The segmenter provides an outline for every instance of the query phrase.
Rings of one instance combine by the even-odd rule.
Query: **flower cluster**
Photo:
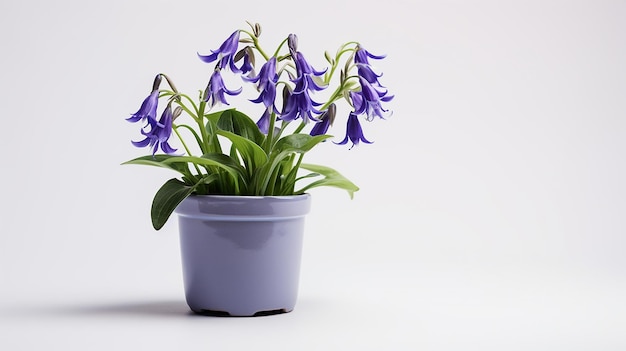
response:
[[[331,137],[328,132],[335,122],[339,100],[344,100],[350,109],[346,119],[345,137],[335,144],[344,145],[350,142],[351,148],[360,143],[372,143],[364,135],[360,118],[366,121],[387,117],[392,113],[383,106],[394,98],[380,82],[381,74],[376,72],[369,61],[383,59],[385,55],[374,55],[357,42],[349,42],[339,47],[335,55],[324,53],[329,66],[323,69],[314,68],[299,49],[297,36],[291,33],[279,44],[273,54],[268,54],[259,43],[261,28],[258,24],[251,25],[251,30],[236,30],[215,50],[206,55],[198,53],[199,60],[214,65],[207,85],[197,101],[178,91],[169,77],[161,72],[156,76],[150,94],[146,97],[138,111],[126,119],[130,122],[142,122],[141,132],[143,140],[131,142],[138,147],[149,147],[152,154],[132,160],[126,163],[155,165],[175,170],[182,175],[182,180],[171,180],[156,194],[154,208],[158,197],[163,198],[165,191],[179,190],[181,198],[167,198],[170,207],[177,204],[190,194],[283,195],[297,194],[318,186],[332,186],[345,189],[352,195],[358,188],[337,172],[327,167],[302,163],[302,156],[319,143]],[[259,94],[249,102],[263,106],[261,116],[253,119],[236,109],[230,108],[219,111],[220,106],[229,105],[227,97],[241,94],[244,87],[227,87],[222,75],[229,71],[254,87]],[[200,150],[201,156],[195,156],[181,135],[183,131],[192,135]],[[295,182],[318,176],[324,177],[299,189],[295,188]],[[184,152],[173,148],[168,141],[175,134],[184,148]],[[316,94],[335,86],[323,101],[317,101]],[[157,120],[157,111],[160,99],[167,99],[166,106]],[[193,124],[178,123],[177,118],[184,112]],[[298,178],[296,174],[302,169],[314,172]],[[221,146],[225,140],[230,146],[230,152],[224,153]],[[257,56],[263,57],[257,74]],[[169,89],[161,89],[163,79],[169,85]],[[159,149],[165,154],[157,154]]]

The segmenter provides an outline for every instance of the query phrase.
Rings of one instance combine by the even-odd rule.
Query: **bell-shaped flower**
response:
[[[177,151],[171,147],[168,142],[172,132],[173,115],[171,107],[169,103],[158,122],[155,123],[149,131],[142,130],[141,132],[145,137],[145,139],[141,141],[132,141],[132,144],[137,147],[144,147],[148,146],[152,148],[152,154],[154,155],[159,148],[167,154],[173,154]]]
[[[350,92],[350,97],[356,114],[366,114],[369,121],[370,121],[377,117],[384,119],[392,113],[382,107],[381,102],[386,102],[392,100],[394,96],[388,96],[386,91],[380,91],[373,87],[368,81],[361,77],[358,78],[361,86],[361,91],[357,92]]]
[[[297,91],[291,91],[287,94],[283,110],[280,115],[280,120],[291,121],[301,117],[306,123],[308,120],[319,121],[312,113],[320,114],[321,112],[314,107],[322,105],[316,102],[311,99],[306,89],[301,88]],[[298,85],[296,85],[296,89],[299,89]]]
[[[249,48],[251,47],[246,47],[241,51],[243,56],[243,62],[239,70],[241,74],[247,74],[248,72],[252,72],[254,68],[254,57],[252,53],[252,49]],[[239,61],[236,55],[235,57],[235,61]]]
[[[221,45],[218,50],[211,50],[212,53],[209,55],[202,55],[198,53],[198,57],[203,61],[207,63],[218,61],[218,67],[223,68],[230,67],[231,70],[236,73],[242,73],[241,69],[236,67],[234,57],[237,52],[239,41],[240,33],[239,29],[230,35]]]
[[[156,116],[158,104],[159,93],[158,89],[152,91],[150,95],[144,99],[139,110],[128,118],[126,120],[133,123],[141,121],[146,121],[148,125],[153,126],[156,122]]]
[[[212,107],[220,103],[224,104],[229,105],[225,98],[225,94],[232,95],[230,96],[238,95],[242,90],[241,86],[238,90],[230,90],[226,88],[222,77],[219,69],[216,69],[210,78],[209,82],[206,89],[204,93],[204,101],[208,103]]]
[[[359,121],[356,112],[351,112],[348,118],[347,124],[346,135],[342,141],[336,144],[342,145],[347,144],[348,141],[352,142],[350,149],[361,142],[368,143],[366,144],[371,144],[372,142],[367,140],[363,134],[362,128]]]
[[[312,113],[318,114],[322,113],[314,107],[322,105],[312,100],[310,96],[310,91],[321,91],[327,87],[321,84],[316,81],[316,77],[323,75],[327,70],[318,71],[314,69],[306,60],[300,52],[292,52],[292,57],[295,63],[297,76],[291,81],[296,84],[292,93],[287,96],[288,100],[285,107],[282,112],[280,117],[282,120],[291,121],[301,117],[306,123],[308,120],[319,121]],[[291,39],[292,44],[297,39]]]
[[[256,123],[259,129],[262,133],[267,134],[269,130],[271,114],[268,108],[264,112],[260,119]]]
[[[359,44],[356,49],[355,58],[355,60],[354,58],[356,64],[364,64],[369,66],[370,64],[368,58],[378,59],[382,59],[386,57],[386,55],[375,55],[371,53],[365,49]]]
[[[374,72],[368,58],[376,59],[380,60],[386,57],[386,55],[375,55],[365,50],[361,45],[357,45],[356,52],[354,58],[354,63],[356,64],[358,71],[358,76],[365,79],[371,84],[377,85],[383,87],[378,80],[382,75]]]
[[[276,95],[276,86],[279,77],[276,72],[276,58],[272,56],[261,68],[259,74],[255,77],[241,77],[246,81],[254,83],[257,83],[257,88],[260,92],[259,98],[249,101],[256,103],[263,103],[266,108],[274,106]]]
[[[319,119],[320,121],[315,124],[310,132],[310,135],[313,136],[326,134],[329,128],[333,123],[335,118],[336,112],[336,105],[333,103],[329,105],[327,110],[323,112]]]

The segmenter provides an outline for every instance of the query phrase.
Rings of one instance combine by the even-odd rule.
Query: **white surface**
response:
[[[216,349],[321,350],[626,350],[626,238],[626,165],[626,42],[625,1],[454,1],[432,2],[316,1],[296,8],[292,2],[266,4],[250,1],[219,5],[206,1],[6,2],[0,3],[2,134],[3,169],[0,187],[0,350]],[[191,316],[184,305],[175,219],[156,234],[150,227],[148,212],[153,193],[172,173],[118,164],[143,153],[129,145],[137,130],[122,119],[137,109],[158,71],[172,75],[180,89],[192,92],[205,86],[209,68],[194,56],[213,48],[247,20],[260,22],[270,43],[292,31],[299,36],[301,49],[317,68],[323,64],[321,52],[348,40],[358,40],[375,53],[389,54],[378,66],[384,73],[384,82],[396,96],[391,120],[364,126],[366,136],[376,143],[349,150],[329,144],[309,155],[309,161],[333,165],[363,188],[353,201],[332,188],[316,191],[307,226],[300,299],[293,313],[273,317],[224,319]]]

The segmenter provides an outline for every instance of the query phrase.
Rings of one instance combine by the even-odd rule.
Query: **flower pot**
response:
[[[310,211],[310,194],[292,196],[238,196],[200,195],[187,197],[176,209],[179,219],[181,251],[186,300],[192,311],[201,314],[224,316],[253,316],[283,313],[292,311],[297,299],[305,215]]]

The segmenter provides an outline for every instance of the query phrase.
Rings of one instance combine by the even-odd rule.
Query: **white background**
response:
[[[0,350],[196,350],[622,350],[626,349],[626,184],[626,1],[338,1],[144,1],[3,1],[0,5],[0,72],[2,179],[0,188]],[[155,190],[173,175],[164,170],[119,164],[144,153],[128,142],[138,138],[136,126],[124,121],[149,92],[155,73],[164,72],[173,77],[179,88],[193,95],[205,86],[211,69],[194,56],[216,48],[233,30],[246,27],[245,20],[262,23],[268,48],[293,31],[299,36],[300,48],[317,69],[324,65],[322,52],[354,39],[376,54],[387,53],[388,58],[374,63],[393,94],[393,118],[364,125],[365,135],[376,143],[349,149],[328,143],[309,155],[308,161],[336,167],[362,188],[353,201],[336,189],[315,190],[313,208],[307,220],[299,303],[291,314],[261,318],[220,318],[191,316],[184,302],[176,219],[156,233],[149,223],[149,207]],[[343,124],[338,122],[336,136],[343,138]]]

